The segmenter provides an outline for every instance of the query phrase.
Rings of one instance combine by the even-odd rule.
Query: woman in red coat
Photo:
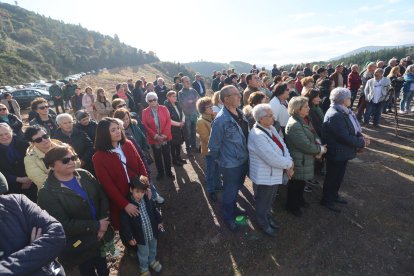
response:
[[[170,114],[167,107],[158,104],[158,99],[157,94],[153,92],[149,92],[146,96],[146,101],[149,105],[142,113],[142,122],[146,129],[146,134],[148,142],[152,148],[155,162],[158,173],[157,180],[161,179],[165,175],[172,179],[176,179],[172,173],[171,169],[170,142],[172,138],[171,129],[171,121]]]
[[[120,226],[120,220],[119,216],[121,211],[124,210],[131,216],[137,216],[139,213],[137,207],[129,202],[127,198],[129,191],[129,181],[139,174],[142,182],[149,184],[146,170],[140,157],[131,141],[127,140],[123,132],[116,119],[105,117],[98,123],[96,135],[95,146],[96,152],[93,157],[93,163],[97,177],[107,195],[110,202],[110,217],[115,230],[119,230]]]

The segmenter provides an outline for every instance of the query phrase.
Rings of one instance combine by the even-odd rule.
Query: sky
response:
[[[115,0],[66,0],[18,0],[18,6],[67,23],[79,24],[88,29],[112,36],[117,34],[122,42],[142,50],[155,52],[162,61],[182,62],[203,61],[221,62],[240,61],[264,65],[276,64],[280,65],[284,64],[327,60],[364,46],[379,46],[400,45],[414,42],[414,0],[317,1],[291,0],[284,1],[266,0],[240,0],[236,1],[220,0]],[[0,0],[14,5],[16,1]]]

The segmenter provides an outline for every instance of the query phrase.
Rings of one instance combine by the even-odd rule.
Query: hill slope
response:
[[[200,73],[205,76],[211,76],[212,72],[215,70],[221,70],[226,69],[233,68],[238,72],[249,72],[252,67],[252,65],[251,64],[240,61],[232,61],[228,63],[209,62],[205,61],[197,61],[199,62],[194,62],[186,63],[182,64],[184,65],[188,68]]]
[[[118,36],[112,37],[88,30],[79,25],[68,24],[35,13],[16,6],[0,3],[0,84],[16,84],[40,78],[57,78],[72,73],[94,70],[105,67],[110,68],[125,66],[131,66],[159,61],[153,52],[148,53],[120,42]]]
[[[376,52],[385,49],[390,49],[401,48],[410,47],[414,46],[414,44],[405,44],[407,45],[389,46],[368,46],[359,48],[344,54],[334,58],[329,59],[328,61],[338,60],[344,58],[350,57],[350,56],[365,52]]]

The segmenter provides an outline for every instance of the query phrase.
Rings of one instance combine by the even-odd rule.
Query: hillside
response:
[[[205,61],[199,61],[197,62],[183,63],[184,66],[202,74],[204,76],[211,76],[212,72],[215,70],[221,70],[226,69],[233,68],[238,72],[249,72],[252,67],[252,65],[251,64],[240,61],[232,61],[228,63],[209,62]]]
[[[112,37],[88,30],[79,25],[67,24],[63,22],[43,16],[16,6],[0,3],[0,85],[12,85],[43,78],[48,79],[61,77],[73,73],[84,71],[96,70],[100,68],[110,68],[126,66],[134,66],[159,61],[153,52],[147,53],[143,50],[132,47],[120,42],[116,34]]]
[[[365,52],[376,52],[385,49],[393,49],[398,48],[413,47],[414,45],[414,44],[405,44],[407,45],[389,46],[368,46],[359,48],[344,54],[334,58],[329,59],[328,61],[332,61],[341,59],[349,57],[353,55],[354,55]]]

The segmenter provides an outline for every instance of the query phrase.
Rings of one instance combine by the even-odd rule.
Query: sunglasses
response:
[[[126,107],[126,104],[120,104],[122,105],[118,105],[117,108],[121,108]]]
[[[76,161],[78,160],[78,156],[76,155],[74,155],[70,157],[67,157],[60,159],[61,163],[66,165],[67,164],[71,161]]]
[[[43,109],[47,109],[50,107],[47,105],[43,106],[40,106],[36,109],[45,110]]]
[[[154,102],[158,100],[156,99],[150,99],[152,100],[148,100],[148,102]]]
[[[33,142],[38,143],[42,142],[43,139],[49,139],[49,135],[47,134],[45,134],[40,137],[32,140]]]
[[[0,108],[0,111],[6,111],[8,109],[6,108]]]

